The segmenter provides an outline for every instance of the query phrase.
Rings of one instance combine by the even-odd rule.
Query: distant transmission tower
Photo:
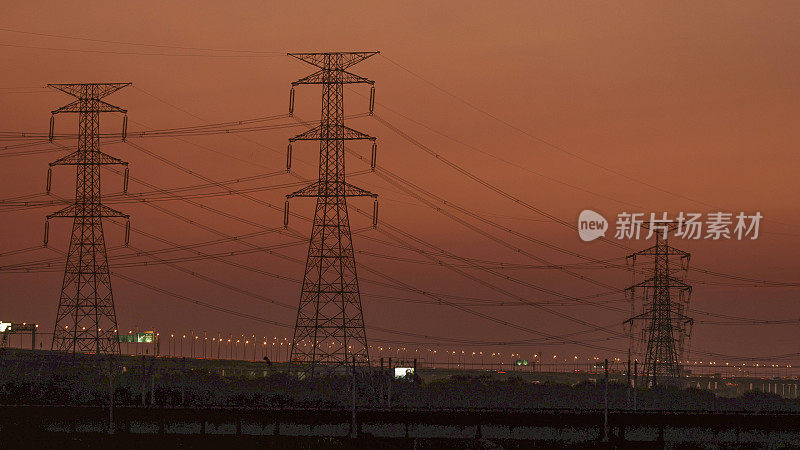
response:
[[[636,322],[642,322],[642,341],[647,343],[643,352],[644,360],[642,375],[655,387],[659,382],[676,383],[680,375],[680,362],[684,341],[690,331],[692,319],[685,315],[692,287],[684,282],[690,256],[687,252],[668,246],[668,234],[677,227],[677,222],[661,221],[652,226],[655,242],[654,246],[629,255],[628,259],[633,261],[635,267],[636,259],[642,257],[652,257],[652,263],[648,262],[645,268],[635,272],[648,274],[644,280],[627,288],[631,298],[642,297],[642,313],[629,319],[624,323],[632,325]],[[651,229],[651,223],[644,223],[643,228]]]
[[[374,84],[374,82],[345,70],[378,52],[335,52],[330,53],[297,53],[288,55],[319,68],[313,74],[292,83],[290,99],[290,114],[293,110],[294,86],[308,84],[322,85],[322,111],[319,125],[290,139],[287,157],[287,171],[291,166],[291,143],[295,141],[311,140],[320,142],[319,180],[287,196],[287,208],[284,221],[288,222],[288,199],[294,197],[316,197],[316,206],[290,359],[304,373],[313,375],[320,365],[330,370],[346,364],[370,365],[347,207],[346,198],[356,196],[377,198],[377,195],[347,183],[345,179],[345,140],[371,140],[373,144],[373,168],[375,138],[344,126],[344,84],[360,83]],[[374,85],[370,102],[370,112],[374,103]]]
[[[47,216],[47,220],[58,217],[69,217],[74,218],[51,349],[67,352],[102,353],[119,353],[119,344],[117,340],[117,321],[114,308],[106,248],[103,234],[102,217],[120,217],[126,219],[130,216],[101,204],[100,165],[117,164],[126,166],[125,186],[127,187],[127,163],[100,151],[100,112],[117,112],[125,114],[126,110],[100,100],[132,83],[85,83],[80,84],[53,84],[47,85],[74,97],[74,101],[53,111],[50,123],[50,137],[52,142],[54,115],[62,113],[77,113],[79,126],[77,150],[49,165],[46,190],[50,193],[52,166],[63,165],[75,165],[77,170],[75,197],[74,203],[61,210]],[[45,229],[45,246],[48,239],[49,221]],[[127,121],[125,116],[122,136],[124,141]],[[129,221],[126,227],[126,244],[129,236]]]

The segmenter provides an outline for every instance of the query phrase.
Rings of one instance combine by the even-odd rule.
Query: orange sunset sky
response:
[[[347,145],[368,162],[347,155],[348,182],[380,194],[379,230],[370,229],[371,199],[350,199],[350,215],[368,337],[373,345],[586,357],[625,357],[629,344],[622,323],[632,312],[622,292],[593,298],[591,306],[539,291],[536,286],[571,297],[592,296],[609,290],[535,261],[531,254],[552,264],[580,264],[577,254],[622,263],[625,254],[651,245],[649,241],[621,241],[628,249],[598,241],[582,242],[574,229],[552,220],[553,216],[574,226],[581,210],[593,209],[613,221],[619,212],[760,212],[764,217],[757,240],[674,240],[672,244],[693,254],[687,279],[694,287],[688,314],[695,319],[688,357],[699,360],[797,361],[800,332],[800,207],[798,203],[800,88],[800,4],[789,1],[644,1],[610,2],[211,2],[4,2],[0,26],[0,132],[47,132],[50,111],[71,101],[45,84],[72,82],[133,82],[105,100],[128,110],[129,132],[224,122],[286,114],[290,83],[315,69],[285,55],[291,51],[381,51],[351,70],[376,82],[375,116],[351,118],[347,125],[378,137],[378,172],[369,173],[370,144],[358,141]],[[122,248],[123,229],[112,223],[104,225],[112,271],[184,297],[180,299],[111,275],[119,327],[184,332],[189,330],[289,338],[297,311],[271,302],[297,305],[311,222],[293,216],[289,231],[265,233],[245,240],[257,247],[286,246],[226,259],[262,271],[257,273],[212,260],[184,261],[177,266],[240,289],[235,291],[166,265],[114,267],[123,262],[149,260],[130,254],[242,235],[282,226],[284,195],[299,188],[297,180],[317,177],[318,148],[316,143],[295,143],[292,174],[282,174],[234,185],[260,202],[229,194],[196,200],[228,216],[175,200],[148,203],[111,201],[123,186],[120,175],[103,170],[103,191],[112,206],[131,215],[131,248]],[[130,162],[130,193],[153,191],[138,180],[164,189],[207,183],[195,175],[222,181],[284,170],[287,139],[306,128],[297,126],[232,135],[136,138],[103,146],[103,151]],[[14,250],[41,245],[45,216],[59,207],[0,208],[0,320],[36,322],[46,334],[53,328],[64,261],[28,273],[4,270],[3,266],[60,258],[69,243],[69,219],[53,220],[50,226],[50,248],[9,255]],[[0,148],[1,199],[38,194],[33,200],[51,199],[44,195],[47,164],[66,153],[60,147],[44,144],[31,148]],[[445,250],[473,262],[450,258],[446,268],[415,251],[386,245],[388,225],[420,240],[403,239],[432,254]],[[581,275],[622,290],[633,282],[632,272],[611,267],[576,268]],[[304,120],[319,120],[320,87],[298,86],[294,114]],[[346,87],[345,112],[352,116],[368,111],[369,86]],[[74,195],[74,168],[55,167],[52,192],[63,199]],[[426,204],[380,176],[383,169],[439,197]],[[547,214],[519,205],[442,162],[442,158]],[[409,288],[442,294],[480,315],[439,303]],[[308,218],[313,214],[313,199],[292,199],[291,211]],[[75,115],[57,116],[55,133],[76,133]],[[108,113],[101,120],[103,133],[119,132],[122,116]],[[230,241],[203,248],[208,253],[244,250],[246,244]],[[570,343],[542,341],[538,332],[559,336],[577,333]],[[442,199],[501,226],[495,227],[441,203]],[[192,304],[194,299],[241,313],[236,315]],[[393,130],[399,130],[442,157],[432,156]],[[389,287],[376,271],[404,284],[406,288]],[[741,319],[794,321],[773,325],[753,324]],[[175,250],[164,258],[178,258],[191,254]],[[743,278],[713,276],[692,267]],[[547,307],[525,306],[518,298]],[[298,124],[288,117],[273,123]]]

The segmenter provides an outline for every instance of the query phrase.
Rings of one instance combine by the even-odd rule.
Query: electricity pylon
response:
[[[292,83],[290,99],[290,113],[293,109],[294,87],[307,84],[322,85],[322,111],[319,125],[290,139],[287,161],[287,171],[291,161],[291,142],[309,140],[320,141],[319,179],[310,185],[288,195],[285,222],[288,218],[288,199],[295,197],[316,197],[316,206],[299,306],[291,349],[290,361],[300,373],[311,375],[322,366],[329,371],[347,365],[369,366],[369,356],[346,201],[347,197],[377,197],[377,195],[345,182],[345,140],[369,140],[375,142],[374,138],[344,125],[344,84],[363,83],[374,85],[373,81],[348,72],[348,68],[376,54],[378,52],[333,52],[329,53],[297,53],[288,55],[319,68],[316,72]]]
[[[58,351],[93,353],[119,353],[119,344],[117,338],[117,321],[115,313],[106,248],[103,233],[102,218],[107,217],[129,218],[129,216],[102,204],[101,200],[100,165],[118,164],[126,167],[126,186],[127,182],[127,163],[100,151],[100,112],[117,112],[125,114],[126,110],[100,100],[132,83],[83,83],[78,84],[51,84],[47,85],[76,98],[70,103],[52,111],[50,136],[52,140],[54,115],[62,113],[77,113],[79,126],[77,150],[51,163],[47,179],[49,193],[52,166],[65,165],[76,166],[76,186],[74,203],[61,210],[47,216],[48,220],[53,218],[70,217],[74,219],[51,348]],[[129,236],[129,222],[126,226],[126,244]],[[124,141],[126,120],[124,120],[122,137]],[[47,245],[48,226],[46,225],[45,240]]]
[[[638,257],[652,257],[652,265],[641,271],[648,275],[645,280],[626,288],[632,299],[636,297],[637,291],[641,292],[642,304],[642,313],[625,321],[632,326],[636,322],[644,322],[642,329],[643,341],[647,342],[644,352],[643,376],[655,387],[660,380],[669,383],[676,383],[680,375],[680,363],[684,339],[688,337],[693,320],[685,314],[692,288],[683,281],[690,257],[689,253],[670,246],[668,242],[668,234],[678,226],[677,222],[661,221],[653,225],[646,223],[641,224],[646,228],[652,228],[655,244],[650,248],[631,254],[627,258],[635,263]]]

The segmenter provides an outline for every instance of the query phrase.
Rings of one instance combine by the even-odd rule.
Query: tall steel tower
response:
[[[316,72],[292,83],[290,112],[293,108],[294,86],[308,84],[322,85],[322,111],[319,125],[290,139],[289,158],[291,154],[291,142],[309,140],[320,141],[319,180],[289,195],[287,199],[294,197],[316,197],[316,207],[291,352],[291,360],[303,373],[312,375],[322,365],[329,371],[346,364],[369,365],[368,349],[357,277],[346,199],[355,196],[376,198],[377,195],[345,182],[345,140],[371,140],[374,144],[375,138],[344,125],[344,84],[360,83],[375,85],[373,81],[348,72],[348,68],[378,53],[376,52],[333,52],[329,53],[296,53],[288,55],[319,68]],[[287,159],[287,170],[291,164]]]
[[[117,112],[125,114],[126,110],[100,100],[132,83],[82,83],[78,84],[53,84],[47,85],[76,98],[72,102],[53,111],[53,115],[64,113],[77,113],[79,126],[77,150],[49,165],[76,165],[76,186],[74,203],[61,210],[47,216],[47,218],[70,217],[74,219],[51,348],[58,351],[96,353],[119,353],[119,344],[116,337],[117,327],[102,221],[103,217],[121,217],[127,220],[129,216],[102,204],[101,199],[100,165],[119,164],[127,167],[127,163],[100,151],[100,112]],[[48,193],[50,188],[51,169],[48,169]],[[123,140],[125,132],[126,119],[123,123]],[[51,117],[51,138],[54,117]],[[127,225],[126,230],[126,243],[129,229]],[[44,238],[47,242],[47,226]]]
[[[641,330],[643,343],[646,343],[642,353],[644,357],[643,375],[654,387],[661,381],[668,383],[675,383],[680,375],[680,360],[684,342],[690,331],[692,319],[685,315],[692,287],[684,282],[690,256],[689,253],[670,246],[668,240],[668,234],[678,226],[677,222],[661,221],[654,225],[643,223],[644,228],[653,228],[655,243],[652,247],[629,255],[628,259],[633,261],[634,267],[638,257],[653,257],[639,273],[647,273],[645,280],[626,288],[632,299],[641,296],[642,302],[642,313],[629,319],[624,323],[632,325],[636,322],[644,322]]]

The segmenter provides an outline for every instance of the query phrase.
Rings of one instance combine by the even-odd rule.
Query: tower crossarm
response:
[[[86,157],[87,152],[77,151],[71,153],[53,162],[49,163],[50,166],[65,165],[113,165],[115,164],[127,166],[129,163],[98,150],[91,153],[91,158]]]
[[[374,85],[374,81],[352,73],[345,70],[340,70],[339,82],[343,84],[367,84]],[[292,86],[316,84],[325,84],[327,80],[325,73],[326,71],[322,69],[314,73],[298,80],[292,83]]]
[[[649,319],[650,315],[650,311],[646,311],[640,314],[629,318],[624,321],[623,324],[632,324],[634,321],[639,320]]]
[[[679,311],[673,310],[670,314],[670,319],[675,322],[683,324],[692,324],[694,321],[694,319],[684,314]],[[653,312],[649,310],[637,315],[629,318],[622,323],[626,325],[632,324],[634,321],[641,320],[650,320]]]
[[[47,219],[67,217],[72,218],[81,218],[87,216],[86,209],[79,204],[73,204],[55,212],[47,215]],[[123,218],[128,219],[130,216],[117,210],[104,205],[98,205],[100,208],[96,211],[92,211],[92,217],[113,218]]]
[[[637,288],[663,288],[666,280],[668,283],[668,288],[677,290],[692,291],[692,286],[677,278],[673,277],[669,277],[668,279],[661,279],[649,278],[626,288],[626,291],[631,291]]]
[[[627,258],[634,259],[639,256],[654,256],[658,255],[663,256],[678,256],[682,258],[690,258],[691,254],[688,252],[669,246],[654,246],[649,248],[633,253],[627,256]]]
[[[287,199],[297,197],[318,197],[320,189],[319,188],[319,180],[299,190],[285,196]]]
[[[47,86],[55,89],[77,98],[89,98],[100,99],[113,93],[127,86],[129,86],[133,83],[128,82],[124,83],[66,83],[48,84]]]
[[[325,127],[318,125],[288,140],[292,142],[304,140],[368,140],[375,141],[376,138],[359,131],[353,129],[342,124],[336,124]]]
[[[320,183],[317,181],[293,193],[286,195],[287,198],[304,197],[317,197],[336,196],[357,197],[368,197],[377,198],[378,195],[350,184],[351,183],[344,183],[344,193],[333,193],[326,195],[320,188]]]
[[[370,192],[361,188],[355,186],[345,182],[345,196],[350,197],[368,197],[377,198],[378,195]]]
[[[70,113],[86,113],[109,112],[117,112],[125,114],[127,110],[116,106],[95,98],[85,99],[81,98],[61,107],[51,111],[51,114]]]
[[[287,53],[287,55],[322,69],[326,69],[325,64],[326,57],[333,55],[341,56],[342,62],[340,69],[343,70],[379,53],[378,51],[373,51],[371,52],[318,52],[296,53]]]

